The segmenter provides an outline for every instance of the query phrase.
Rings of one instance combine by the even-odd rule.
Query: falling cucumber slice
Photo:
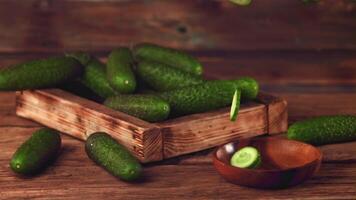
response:
[[[304,3],[308,4],[315,3],[316,3],[320,0],[302,0]]]
[[[259,166],[261,163],[261,158],[260,154],[257,149],[253,147],[247,146],[234,153],[230,161],[230,164],[235,167],[253,169],[259,167]]]
[[[240,107],[240,103],[241,91],[239,90],[235,90],[235,93],[234,93],[232,102],[230,112],[230,120],[232,121],[236,121],[238,113]]]
[[[251,4],[252,0],[230,0],[230,2],[231,2],[238,5],[243,6],[247,6]]]

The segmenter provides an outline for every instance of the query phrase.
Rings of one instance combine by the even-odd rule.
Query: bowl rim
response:
[[[283,169],[252,169],[235,167],[220,160],[217,156],[217,151],[221,148],[228,144],[232,143],[236,143],[238,140],[226,143],[217,147],[214,151],[212,157],[213,155],[213,162],[217,162],[225,167],[230,169],[233,170],[238,170],[247,172],[264,173],[284,172],[291,170],[299,169],[307,167],[312,165],[316,162],[321,163],[323,155],[321,151],[316,147],[310,144],[299,141],[281,138],[251,138],[251,140],[259,140],[263,139],[272,140],[281,140],[298,143],[309,146],[316,150],[319,156],[311,161],[305,164],[292,167]],[[248,138],[244,138],[246,139],[240,139],[243,140],[248,140]]]

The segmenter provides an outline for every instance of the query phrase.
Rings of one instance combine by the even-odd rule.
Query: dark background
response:
[[[288,90],[299,91],[311,90],[318,86],[324,91],[340,90],[355,91],[356,77],[356,4],[351,0],[323,0],[318,3],[305,4],[300,0],[271,0],[255,1],[248,7],[237,6],[226,0],[214,1],[203,0],[199,1],[181,0],[166,1],[104,0],[0,0],[0,50],[1,64],[5,65],[24,60],[72,51],[84,50],[104,58],[109,51],[118,46],[131,46],[139,42],[145,41],[186,50],[199,57],[206,67],[206,77],[213,78],[247,76],[255,77],[261,84],[263,89],[269,91],[284,91]],[[16,55],[16,60],[12,59]]]
[[[305,4],[300,0],[254,0],[250,7],[239,7],[225,0],[214,1],[172,0],[155,1],[151,0],[138,1],[132,0],[0,0],[0,67],[35,58],[40,58],[72,51],[85,50],[103,59],[114,48],[120,46],[130,46],[139,42],[150,42],[186,50],[199,58],[205,67],[205,76],[209,78],[229,78],[241,76],[252,76],[260,82],[262,90],[286,98],[289,106],[289,123],[315,116],[337,114],[356,114],[356,2],[349,0],[326,0],[313,4]],[[244,188],[227,183],[216,173],[211,163],[211,149],[146,166],[145,173],[148,181],[140,184],[130,184],[119,181],[94,164],[86,157],[82,142],[63,135],[63,142],[66,146],[58,161],[41,175],[30,179],[17,178],[8,168],[9,159],[18,146],[29,137],[32,132],[42,126],[34,122],[20,118],[15,115],[15,96],[13,92],[0,92],[0,199],[21,199],[25,198],[56,199],[151,199],[244,199],[282,199],[289,198],[304,199],[309,198],[354,199],[356,195],[356,142],[324,146],[320,147],[324,154],[322,168],[316,176],[302,185],[286,190],[269,191]]]

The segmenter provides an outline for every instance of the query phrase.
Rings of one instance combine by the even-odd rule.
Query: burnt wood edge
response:
[[[260,92],[257,97],[256,101],[266,105],[267,118],[268,132],[269,135],[278,134],[284,132],[286,132],[288,128],[288,105],[287,101],[280,97],[278,97],[262,92]]]
[[[84,107],[85,109],[100,113],[113,118],[117,118],[127,123],[136,128],[133,132],[132,138],[137,142],[135,146],[133,146],[133,150],[135,153],[137,158],[142,162],[148,162],[155,161],[163,159],[162,136],[160,129],[160,127],[137,118],[118,111],[115,111],[100,104],[90,100],[80,97],[68,92],[58,89],[47,89],[43,90],[36,90],[16,91],[16,114],[21,117],[32,118],[32,117],[27,115],[23,110],[22,107],[24,103],[23,100],[26,95],[30,95],[37,96],[37,98],[47,98],[60,101],[67,104],[80,107]],[[84,140],[86,138],[81,138],[75,137],[79,139]],[[113,136],[115,139],[115,133]],[[72,134],[68,134],[72,136]]]

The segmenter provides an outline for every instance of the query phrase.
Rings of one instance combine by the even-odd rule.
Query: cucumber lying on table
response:
[[[318,117],[294,123],[294,124],[289,127],[287,135],[289,139],[297,140],[317,145],[350,141],[356,140],[356,116],[346,115],[337,115],[333,116],[326,116]]]
[[[46,128],[43,128],[33,133],[31,137],[20,146],[13,156],[10,162],[10,166],[13,171],[19,174],[28,175],[33,175],[38,173],[46,167],[53,161],[54,161],[58,154],[60,150],[61,146],[61,140],[60,136],[58,132],[54,130]]]

